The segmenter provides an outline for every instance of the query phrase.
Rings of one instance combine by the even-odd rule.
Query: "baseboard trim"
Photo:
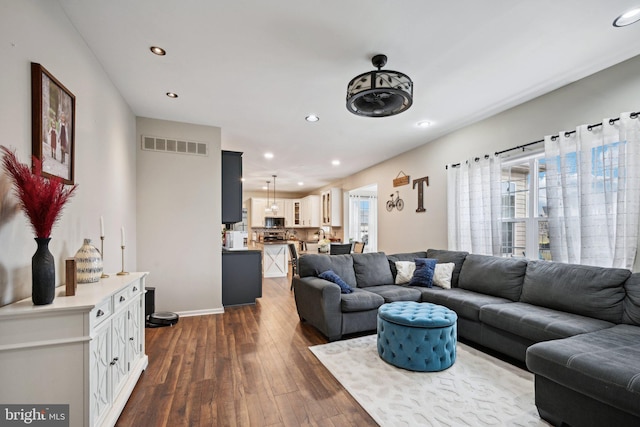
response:
[[[181,317],[188,317],[199,316],[215,314],[223,314],[224,312],[224,308],[215,308],[217,309],[213,309],[193,310],[189,311],[175,312]]]

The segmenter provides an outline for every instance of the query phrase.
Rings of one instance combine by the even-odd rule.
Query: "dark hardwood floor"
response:
[[[117,426],[329,426],[377,426],[373,420],[308,350],[308,346],[328,342],[315,328],[299,322],[289,278],[274,279],[263,279],[263,296],[256,305],[226,308],[224,314],[181,318],[176,326],[152,329],[146,328],[146,351],[149,357],[149,366],[143,374],[118,421]]]

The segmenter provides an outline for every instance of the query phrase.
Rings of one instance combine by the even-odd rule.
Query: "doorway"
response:
[[[377,185],[373,184],[367,186],[355,189],[348,192],[348,199],[347,203],[348,209],[348,220],[346,232],[346,237],[351,241],[356,241],[365,242],[365,247],[364,252],[377,252],[377,204]]]

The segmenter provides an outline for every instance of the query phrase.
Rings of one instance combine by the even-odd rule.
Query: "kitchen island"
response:
[[[275,240],[277,241],[257,242],[255,244],[257,249],[261,249],[263,253],[263,277],[267,278],[278,277],[286,277],[288,272],[289,255],[288,242]]]

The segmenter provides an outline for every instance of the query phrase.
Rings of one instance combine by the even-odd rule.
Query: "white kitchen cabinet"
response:
[[[320,196],[316,195],[312,195],[299,199],[277,199],[278,209],[277,215],[269,215],[264,212],[267,207],[267,198],[250,198],[250,209],[251,227],[256,228],[260,228],[264,227],[264,216],[276,216],[285,218],[285,227],[290,228],[309,228],[320,227],[321,223],[320,206]]]
[[[301,207],[302,203],[300,199],[293,199],[291,200],[292,204],[292,226],[295,227],[300,227],[302,226],[302,222]]]
[[[267,198],[250,198],[250,217],[251,219],[250,226],[254,228],[259,228],[264,227],[264,219],[266,215],[265,210],[267,207]]]
[[[278,216],[284,217],[285,221],[285,227],[290,228],[294,226],[294,222],[293,201],[292,199],[279,199],[277,202],[279,207]]]
[[[342,226],[342,190],[339,188],[332,188],[321,193],[321,199],[322,225],[327,226],[338,227]]]
[[[147,273],[132,273],[125,276],[113,275],[96,283],[78,285],[76,296],[64,297],[64,287],[59,287],[52,305],[34,306],[30,298],[0,308],[0,383],[12,386],[0,388],[0,403],[70,404],[70,426],[114,426],[142,372],[149,362],[144,350],[144,286]]]
[[[301,201],[301,205],[302,227],[320,227],[320,196],[316,195],[305,196]]]

